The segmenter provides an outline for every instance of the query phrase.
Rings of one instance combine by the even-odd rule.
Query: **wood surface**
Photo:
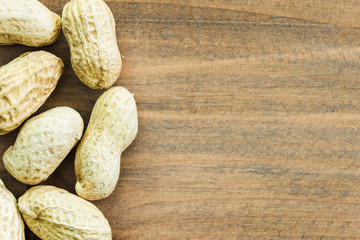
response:
[[[349,239],[360,239],[360,97],[360,5],[354,0],[162,0],[108,0],[108,4],[114,13],[119,47],[124,58],[123,71],[117,83],[135,93],[139,117],[139,132],[137,138],[122,156],[121,176],[115,191],[108,199],[94,202],[108,219],[113,230],[113,239]],[[55,91],[36,114],[57,106],[67,105],[79,111],[87,124],[94,103],[102,91],[91,90],[78,80],[70,66],[69,49],[62,34],[55,44],[43,48],[63,58],[66,69]],[[75,179],[73,166],[74,154],[73,150],[46,183],[74,192]],[[24,52],[38,49],[16,45],[0,47],[0,65],[5,64]],[[11,191],[18,197],[29,187],[18,182],[7,173],[1,160],[0,177]],[[0,156],[15,140],[18,130],[0,137]],[[40,0],[59,15],[67,0]],[[29,232],[26,239],[36,239]]]

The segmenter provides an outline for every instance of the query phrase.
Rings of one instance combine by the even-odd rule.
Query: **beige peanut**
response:
[[[81,198],[62,189],[51,186],[37,186],[28,190],[24,195],[19,198],[19,209],[24,219],[30,230],[43,240],[63,240],[67,239],[88,240],[111,240],[112,238],[110,225],[99,209],[91,203]]]
[[[4,154],[3,159],[5,167],[10,174],[23,183],[30,185],[34,185],[46,180],[55,170],[82,136],[83,128],[83,120],[79,113],[68,107],[56,107],[28,120],[21,129],[14,145],[9,147]]]
[[[63,32],[70,46],[71,58],[71,62],[75,73],[82,82],[91,88],[96,89],[105,89],[110,87],[116,81],[120,74],[122,66],[122,59],[118,48],[115,27],[115,22],[111,11],[104,1],[100,0],[72,0],[64,6],[62,15],[63,21]]]
[[[6,134],[14,130],[43,104],[55,88],[62,73],[64,65],[61,59],[50,53],[45,51],[37,51],[23,54],[9,63],[1,67],[0,68],[0,135]]]
[[[113,87],[102,94],[96,102],[92,111],[89,123],[87,128],[77,150],[75,158],[75,170],[77,182],[75,188],[78,195],[89,200],[96,200],[104,198],[112,193],[118,180],[120,172],[120,158],[123,151],[129,146],[136,136],[138,128],[138,122],[136,104],[133,95],[127,89],[120,87]]]
[[[24,229],[24,224],[19,212],[18,208],[17,201],[11,192],[7,189],[0,178],[0,240],[25,240]]]
[[[61,18],[56,14],[52,12],[40,2],[36,0],[0,0],[0,44],[4,45],[21,44],[36,47],[52,44],[58,37],[61,30]]]

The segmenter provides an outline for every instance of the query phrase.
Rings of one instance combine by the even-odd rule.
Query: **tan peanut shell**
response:
[[[56,14],[52,12],[40,2],[36,0],[0,0],[0,45],[22,44],[29,46],[38,47],[51,44],[58,38],[61,28],[61,18]]]
[[[111,240],[112,238],[110,225],[99,209],[91,203],[81,198],[62,189],[51,186],[37,186],[28,190],[24,195],[19,198],[19,208],[26,223],[30,229],[34,233],[43,240]]]
[[[0,240],[25,240],[24,229],[24,224],[19,212],[18,208],[17,201],[11,192],[7,190],[0,178]]]
[[[37,51],[23,54],[7,64],[0,67],[0,135],[6,134],[14,130],[43,104],[55,88],[62,73],[64,65],[61,59],[50,53],[45,51]]]
[[[78,112],[68,107],[57,107],[36,116],[27,121],[21,129],[14,145],[10,146],[3,155],[3,160],[5,167],[10,174],[18,180],[25,184],[34,185],[46,180],[56,169],[82,136],[83,128],[83,120]]]
[[[95,200],[102,199],[110,195],[113,191],[119,178],[120,170],[120,158],[123,151],[129,146],[136,136],[138,128],[138,122],[136,104],[133,95],[127,89],[120,87],[113,87],[102,94],[96,102],[92,111],[89,123],[87,128],[77,150],[75,158],[75,170],[77,182],[75,188],[78,195],[89,200]]]
[[[64,34],[70,46],[71,57],[71,61],[74,71],[80,80],[89,87],[95,89],[106,89],[113,85],[119,76],[122,68],[122,59],[118,48],[115,27],[115,22],[111,11],[104,1],[100,0],[72,0],[64,6],[62,16],[63,25],[62,25]]]

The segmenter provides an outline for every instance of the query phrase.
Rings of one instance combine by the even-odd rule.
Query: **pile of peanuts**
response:
[[[108,197],[113,191],[120,175],[120,158],[123,151],[133,142],[138,130],[138,121],[136,103],[132,93],[122,87],[111,87],[119,77],[122,66],[122,58],[118,48],[113,13],[103,0],[72,0],[63,7],[62,19],[37,0],[0,0],[0,45],[21,44],[34,47],[49,45],[56,41],[62,29],[70,48],[72,67],[77,76],[84,84],[93,89],[108,89],[98,99],[93,108],[89,122],[84,134],[84,121],[78,112],[68,106],[59,106],[42,113],[26,121],[46,100],[55,88],[62,74],[64,66],[63,61],[53,54],[45,51],[27,52],[0,68],[0,135],[6,134],[16,129],[25,121],[18,134],[15,143],[6,150],[2,158],[6,170],[17,180],[28,185],[36,185],[46,180],[61,163],[75,145],[81,140],[75,155],[76,195],[54,186],[39,185],[29,189],[17,201],[0,179],[0,240],[16,240],[25,239],[23,219],[33,233],[43,240],[84,239],[89,240],[112,239],[111,226],[98,208],[86,200],[98,200]]]

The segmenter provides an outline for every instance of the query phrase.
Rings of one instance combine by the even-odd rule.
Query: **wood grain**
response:
[[[134,143],[127,149],[122,158],[120,180],[114,193],[107,199],[95,202],[109,220],[113,230],[113,239],[360,239],[360,233],[360,137],[359,133],[360,121],[360,7],[357,1],[319,0],[205,0],[201,1],[183,0],[109,0],[108,4],[112,10],[116,19],[118,42],[124,61],[123,71],[117,83],[135,93],[139,117],[139,133]],[[56,106],[66,105],[77,109],[87,122],[93,105],[102,92],[89,89],[77,79],[70,65],[69,50],[63,35],[56,43],[43,49],[53,52],[64,60],[66,68],[57,88],[38,113]],[[73,165],[74,150],[46,182],[73,192],[75,181]],[[4,64],[26,51],[36,49],[22,46],[0,46],[0,64]],[[0,178],[19,197],[28,187],[16,181],[5,170],[0,162]],[[0,155],[14,142],[18,130],[0,138]],[[66,1],[41,0],[52,10],[60,13]],[[29,232],[28,239],[35,239]]]

